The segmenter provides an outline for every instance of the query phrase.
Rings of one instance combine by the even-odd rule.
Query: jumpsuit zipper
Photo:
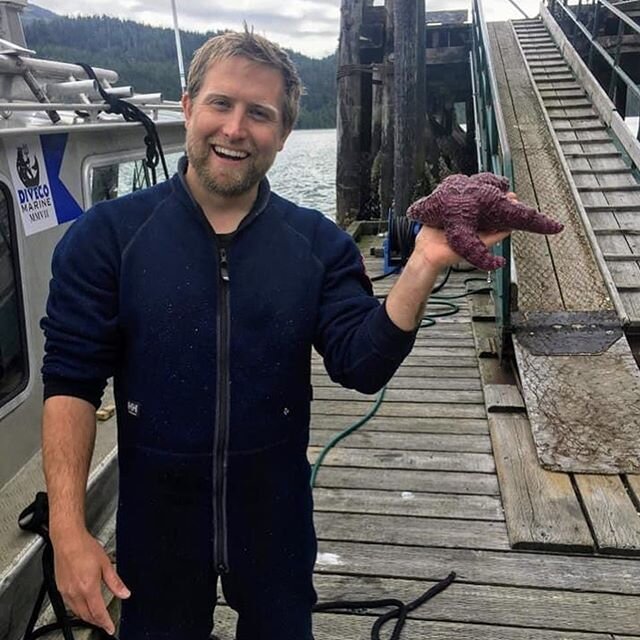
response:
[[[213,470],[214,567],[217,574],[225,574],[229,571],[227,551],[227,518],[226,509],[227,475],[226,471],[229,428],[230,383],[229,378],[229,322],[230,316],[229,293],[229,274],[226,248],[220,247],[219,255],[220,293],[218,311],[217,393],[216,422],[214,435]]]

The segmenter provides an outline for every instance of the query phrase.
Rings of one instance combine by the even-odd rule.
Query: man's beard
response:
[[[247,160],[241,161],[248,163],[246,167],[236,172],[228,172],[223,179],[218,179],[212,173],[210,165],[210,154],[215,153],[207,143],[203,151],[201,143],[195,143],[187,137],[186,144],[188,161],[195,171],[204,187],[210,192],[228,197],[236,197],[247,193],[259,183],[266,174],[271,165],[264,166],[265,162],[257,163],[252,154]]]

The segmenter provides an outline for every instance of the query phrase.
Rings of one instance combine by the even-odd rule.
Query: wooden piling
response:
[[[424,163],[424,136],[425,56],[424,38],[425,24],[423,0],[394,0],[394,50],[395,116],[394,155],[395,160],[394,195],[394,213],[399,216],[404,215],[411,200],[418,173],[418,162]]]
[[[361,86],[359,40],[362,23],[365,0],[342,0],[341,11],[341,25],[338,55],[337,112],[337,174],[336,191],[337,203],[336,222],[343,227],[351,220],[357,219],[361,204],[361,141],[362,119],[362,90]]]
[[[386,0],[385,5],[387,13],[386,23],[387,45],[382,68],[382,109],[380,178],[379,192],[381,213],[384,219],[393,201],[394,167],[394,76],[393,68],[394,56],[392,52],[394,27],[394,0]]]
[[[375,158],[379,151],[381,146],[382,128],[383,94],[383,70],[381,65],[376,65],[373,70],[372,85],[372,119],[371,142],[371,155]]]

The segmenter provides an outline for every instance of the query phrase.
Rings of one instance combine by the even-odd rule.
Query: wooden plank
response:
[[[589,212],[594,211],[612,211],[617,213],[620,212],[636,212],[640,211],[640,204],[616,204],[614,205],[585,205],[585,209]]]
[[[620,185],[620,184],[609,186],[600,185],[592,187],[581,187],[579,191],[592,191],[605,193],[607,195],[616,195],[615,192],[624,193],[636,193],[640,192],[640,184],[634,184]],[[580,143],[585,145],[585,140]]]
[[[372,449],[351,449],[340,447],[336,447],[329,452],[323,461],[323,465],[330,466],[349,466],[386,469],[457,471],[485,473],[491,473],[496,470],[491,454],[475,453],[394,451],[389,452]],[[312,464],[320,453],[321,447],[308,447],[308,458]]]
[[[402,640],[452,640],[477,640],[482,636],[492,640],[610,640],[613,636],[578,632],[558,632],[534,628],[526,629],[489,625],[425,621],[410,619],[406,624],[402,634]],[[371,630],[376,618],[371,615],[355,614],[350,615],[344,614],[315,613],[314,618],[314,640],[360,640],[371,637]],[[226,606],[219,605],[216,609],[216,620],[215,633],[219,640],[234,640],[237,616],[233,610]],[[321,591],[321,600],[326,601],[334,601],[337,597],[354,598],[354,588],[349,585],[340,588],[332,583],[326,591]],[[378,588],[369,590],[370,598],[379,598],[381,594],[394,595],[398,592],[393,581],[382,580],[374,583],[374,578],[367,578]],[[421,583],[416,583],[405,599],[409,601],[419,596],[430,585]],[[321,589],[324,577],[317,582]],[[382,632],[382,638],[388,629],[387,624]]]
[[[492,473],[480,473],[445,471],[425,471],[394,469],[386,468],[382,474],[379,469],[372,468],[327,466],[323,465],[316,478],[316,487],[351,489],[369,489],[458,494],[499,496],[499,490],[496,476]]]
[[[491,414],[489,420],[491,435],[510,542],[514,548],[565,549],[588,551],[593,549],[593,541],[568,475],[546,471],[538,463],[527,417],[523,415]]]
[[[571,126],[554,125],[554,130],[556,133],[569,132],[573,133],[582,132],[587,132],[594,131],[599,132],[608,130],[606,126],[600,123],[590,123],[579,127]]]
[[[640,554],[640,517],[619,476],[607,476],[576,474],[575,479],[595,537],[598,549],[602,553],[625,553]]]
[[[441,375],[443,379],[477,379],[478,375],[477,368],[477,363],[464,367],[450,367],[422,366],[405,361],[395,374],[401,378],[439,378]],[[320,362],[312,363],[312,373],[316,375],[326,374],[325,368]]]
[[[553,122],[557,121],[566,122],[570,122],[575,119],[579,119],[580,121],[595,120],[599,120],[600,116],[594,112],[590,113],[585,112],[578,114],[551,114],[547,117]]]
[[[452,375],[448,372],[452,369],[465,369],[474,368],[478,365],[475,357],[462,356],[457,358],[445,359],[439,356],[415,356],[409,355],[398,370],[400,371],[403,367],[408,367],[435,368],[441,371],[447,371],[447,376]],[[314,359],[316,364],[320,365],[322,361],[319,357]],[[409,374],[403,373],[403,375],[411,375]]]
[[[574,144],[581,145],[586,151],[592,145],[598,145],[599,149],[597,150],[606,150],[607,146],[615,146],[614,141],[607,137],[599,137],[601,138],[583,139],[579,139],[573,142]],[[560,140],[561,144],[570,144],[570,141],[566,140]]]
[[[597,235],[640,235],[640,226],[638,228],[616,227],[618,228],[601,228],[595,227],[593,232]]]
[[[628,287],[640,282],[640,267],[636,264],[629,262],[608,261],[607,266],[617,287]],[[624,236],[618,234],[611,236],[596,236],[601,251],[605,260],[607,255],[616,254],[628,254],[631,250],[631,245]],[[611,184],[616,180],[633,179],[633,177],[621,177],[601,175],[602,176],[586,176],[581,178],[581,184],[593,187]],[[609,198],[607,194],[594,192],[584,192],[581,197],[585,206],[608,206]],[[590,216],[591,224],[606,222],[608,226],[618,226],[619,222],[615,214],[607,211],[593,211]],[[631,318],[634,314],[632,308],[625,304],[626,312]],[[592,164],[605,161],[590,160]]]
[[[447,402],[461,404],[482,404],[484,400],[482,391],[464,390],[441,390],[419,389],[387,389],[384,398],[384,403],[405,403],[409,402],[420,403],[442,403]],[[365,395],[352,390],[340,387],[327,388],[317,387],[314,391],[314,400],[318,401],[325,400],[345,400],[358,403],[371,403],[377,395]]]
[[[428,346],[414,346],[411,353],[414,356],[435,356],[445,358],[456,359],[459,357],[470,357],[475,355],[475,350],[473,346],[448,347]]]
[[[465,378],[413,377],[401,375],[395,375],[387,385],[388,389],[439,390],[465,390],[469,391],[474,390],[478,391],[482,389],[480,382],[478,378]],[[327,375],[313,375],[311,381],[314,389],[324,387],[334,389],[339,388],[336,384],[331,382]]]
[[[469,13],[467,9],[461,10],[439,11],[426,11],[426,23],[429,24],[437,23],[442,24],[462,24],[467,22]]]
[[[488,434],[488,424],[486,419],[452,418],[427,418],[405,417],[381,417],[376,415],[366,423],[367,430],[401,433],[448,433],[460,435],[467,435]],[[314,415],[311,423],[313,428],[329,428],[339,430],[346,428],[354,422],[353,416],[328,415]]]
[[[485,404],[488,412],[507,412],[522,411],[526,410],[522,397],[516,385],[507,384],[486,384],[484,388]]]
[[[591,104],[587,101],[583,99],[560,97],[553,98],[543,98],[546,109],[561,109],[568,110],[575,109],[590,108]]]
[[[533,69],[548,69],[563,68],[569,71],[569,67],[565,61],[561,59],[554,61],[546,61],[535,63],[530,63],[529,66]]]
[[[424,418],[439,417],[464,418],[485,418],[485,405],[452,405],[448,403],[383,403],[378,410],[377,415],[384,417],[394,416],[403,417],[420,417]],[[312,403],[312,414],[362,416],[366,412],[359,403],[341,402],[336,402],[319,400]]]
[[[514,379],[513,374],[506,363],[500,364],[499,359],[485,359],[480,362],[480,367],[483,383],[484,384],[514,384]]]
[[[472,320],[491,320],[495,319],[495,306],[492,300],[487,297],[479,296],[472,296],[470,303]]]
[[[545,237],[531,234],[513,233],[511,242],[512,250],[518,271],[519,305],[524,308],[539,308],[540,304],[547,305],[551,308],[562,308],[562,301],[556,274],[550,254],[548,242]],[[521,201],[536,208],[540,207],[533,185],[525,153],[516,113],[517,109],[510,86],[510,81],[513,77],[513,72],[507,77],[505,66],[510,58],[504,56],[500,45],[505,38],[503,25],[490,25],[491,42],[500,98],[506,122],[513,156],[515,188]]]
[[[319,540],[339,540],[400,545],[451,547],[467,547],[481,545],[483,549],[508,550],[509,544],[504,522],[448,518],[444,521],[440,518],[399,516],[353,513],[342,513],[337,518],[334,513],[318,511],[313,517]]]
[[[460,373],[462,377],[468,377],[470,369],[477,369],[477,361],[476,357],[463,356],[456,358],[443,359],[442,357],[434,356],[419,356],[409,355],[398,369],[401,375],[412,375],[410,370],[414,368],[419,368],[422,372],[427,368],[433,371],[437,375],[440,371],[444,373],[448,376],[455,375],[450,372],[456,368]]]
[[[638,598],[611,594],[577,593],[567,590],[542,592],[532,589],[468,584],[463,580],[458,580],[437,596],[433,602],[417,609],[411,617],[417,619],[513,626],[526,637],[537,627],[541,626],[566,631],[580,628],[584,632],[610,633],[615,630],[626,633],[636,633],[640,623],[637,616]],[[431,584],[401,580],[387,580],[383,577],[372,577],[319,575],[317,580],[320,600],[329,600],[333,594],[368,599],[393,596],[405,601],[415,599],[420,591],[428,588]],[[495,636],[490,626],[484,633],[478,631],[478,638],[501,638],[500,631]],[[449,639],[459,637],[453,632]],[[550,633],[538,629],[539,634]],[[542,639],[545,635],[533,636]]]
[[[379,469],[360,467],[340,467],[328,465],[321,468],[316,478],[316,486],[340,489],[377,489],[387,491],[404,491],[495,496],[500,495],[496,476],[492,473],[473,473],[465,471],[422,471],[386,468],[382,474]]]
[[[630,474],[625,476],[626,481],[632,496],[639,511],[640,511],[640,475],[634,475]]]
[[[436,326],[420,331],[415,342],[415,347],[427,347],[450,348],[473,347],[474,345],[470,330],[466,329],[457,330],[454,328],[448,330],[439,328]]]
[[[393,450],[434,451],[491,453],[491,444],[488,435],[431,434],[387,433],[380,431],[368,431],[366,423],[358,430],[341,441],[340,446],[351,448],[378,449]],[[311,444],[315,446],[324,446],[331,438],[339,433],[340,429],[326,430],[314,428],[311,434]]]
[[[574,176],[581,175],[604,175],[627,174],[631,175],[631,171],[628,167],[624,166],[617,167],[619,168],[601,169],[590,168],[586,169],[572,169],[572,173]]]
[[[636,262],[640,261],[640,254],[634,254],[629,253],[625,254],[603,254],[606,261],[631,262]]]
[[[563,301],[554,308],[597,308],[606,303],[607,292],[601,282],[601,277],[592,256],[588,250],[581,220],[573,202],[573,196],[559,169],[558,161],[546,123],[532,87],[514,37],[507,29],[500,29],[499,47],[505,69],[510,72],[508,86],[513,98],[513,87],[516,82],[523,87],[523,97],[514,111],[517,120],[508,128],[521,134],[526,155],[526,160],[535,190],[538,208],[544,211],[554,212],[567,227],[564,233],[544,239],[552,253],[555,277],[542,280],[539,287],[532,289],[531,301],[520,293],[529,280],[530,272],[527,268],[529,260],[518,261],[516,251],[516,265],[518,272],[518,303],[522,308],[540,310],[540,305],[548,304],[547,290],[554,279],[559,283]],[[532,253],[534,248],[528,236],[522,242]],[[580,270],[573,269],[576,260],[588,267]],[[530,132],[523,128],[523,122],[531,123]],[[516,238],[519,234],[513,234],[514,244],[517,252]],[[517,172],[518,161],[514,154]],[[590,300],[584,300],[586,294]],[[526,86],[530,87],[524,92]]]
[[[561,162],[554,149],[539,149],[529,155],[529,159],[533,181],[537,191],[541,210],[545,212],[553,212],[554,216],[566,225],[563,233],[547,237],[560,285],[563,300],[568,310],[600,309],[612,308],[608,291],[590,246],[571,187],[562,170]],[[544,135],[551,138],[551,134],[547,131]],[[580,264],[580,269],[575,269],[575,264]]]
[[[640,440],[637,436],[640,426],[640,372],[632,355],[627,339],[623,336],[604,353],[595,355],[569,356],[535,356],[514,339],[514,348],[519,367],[525,399],[539,456],[543,465],[551,470],[593,473],[637,472],[640,468]]]
[[[453,570],[459,575],[461,581],[479,584],[530,588],[553,589],[634,595],[640,595],[640,562],[632,560],[586,556],[571,556],[525,552],[507,552],[460,549],[422,548],[342,542],[320,543],[319,551],[337,554],[344,562],[340,567],[340,574],[368,575],[372,574],[372,557],[377,559],[376,571],[388,577],[413,578],[423,580],[439,580]],[[321,573],[334,573],[335,567],[320,568]]]
[[[353,513],[460,519],[495,521],[504,521],[499,497],[494,496],[420,493],[405,491],[385,491],[349,489],[315,488],[314,493],[314,508],[316,512],[322,511],[336,513]]]

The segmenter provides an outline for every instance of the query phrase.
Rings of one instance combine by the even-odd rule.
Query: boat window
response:
[[[153,185],[150,172],[141,160],[125,160],[106,165],[92,167],[90,178],[92,204],[105,200],[109,200]],[[164,180],[164,175],[161,166],[157,166],[157,176],[159,182]]]
[[[28,375],[28,362],[24,326],[24,315],[20,284],[13,210],[10,197],[5,187],[0,184],[0,406],[5,404],[26,387]]]

